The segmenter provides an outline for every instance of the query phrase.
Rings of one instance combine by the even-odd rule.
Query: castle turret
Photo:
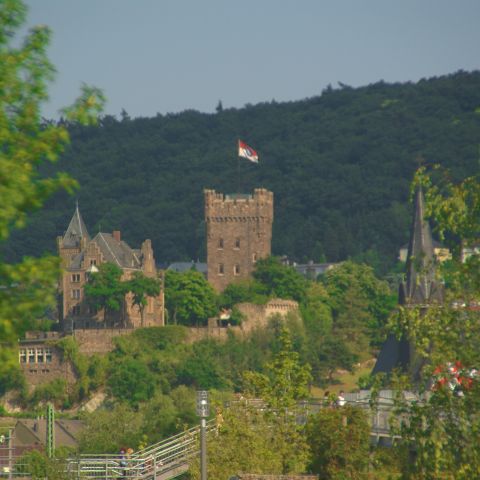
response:
[[[78,254],[86,245],[90,239],[87,229],[79,210],[78,202],[77,201],[75,211],[64,235],[57,237],[57,243],[58,253],[61,258],[65,266],[69,264],[72,257]]]
[[[228,284],[232,282],[249,278],[253,272],[256,261],[271,255],[271,246],[273,215],[273,193],[263,188],[256,188],[253,194],[234,194],[226,195],[210,190],[204,190],[205,206],[205,216],[207,240],[207,254],[208,280],[217,291],[223,291]]]

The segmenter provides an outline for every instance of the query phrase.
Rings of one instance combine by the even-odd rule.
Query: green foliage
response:
[[[161,328],[157,327],[153,327],[140,329],[135,330],[132,336],[126,338],[122,337],[117,337],[117,345],[122,344],[130,344],[133,340],[139,349],[154,349],[163,350],[170,346],[181,344],[187,339],[187,329],[182,326],[169,325]]]
[[[265,374],[249,371],[244,373],[245,391],[258,396],[266,402],[267,408],[263,414],[275,436],[275,440],[272,443],[276,452],[281,458],[281,469],[271,473],[288,473],[304,471],[309,455],[309,450],[302,427],[297,424],[298,401],[308,397],[308,386],[311,379],[310,366],[301,364],[298,353],[293,351],[290,332],[284,326],[279,333],[279,349],[271,361],[264,366]],[[292,445],[296,446],[292,450]]]
[[[382,342],[385,335],[385,328],[389,314],[396,304],[396,296],[391,293],[387,283],[376,278],[371,267],[347,261],[327,272],[321,279],[326,289],[328,296],[328,302],[332,309],[335,330],[347,343],[356,345],[356,352],[366,351],[370,343],[377,346]]]
[[[242,191],[248,192],[261,184],[275,193],[275,220],[273,226],[273,252],[303,262],[309,259],[339,261],[349,258],[370,262],[371,252],[378,252],[377,269],[383,274],[394,264],[399,247],[407,241],[410,218],[408,188],[419,151],[428,162],[435,161],[453,170],[453,178],[464,178],[477,170],[477,149],[480,127],[475,110],[480,104],[480,72],[459,72],[422,81],[390,84],[382,82],[355,89],[328,89],[318,96],[294,102],[271,102],[208,114],[192,111],[127,120],[104,117],[97,128],[70,126],[70,132],[76,147],[62,155],[60,167],[82,183],[82,210],[91,228],[118,229],[132,246],[150,237],[163,262],[205,258],[202,190],[207,187],[231,193],[238,189],[237,163],[231,155],[233,141],[239,131],[244,131],[264,155],[259,165],[241,164]],[[62,233],[71,215],[72,205],[61,196],[50,209],[34,217],[28,235],[17,234],[8,245],[8,252],[13,259],[55,249],[51,231]],[[132,173],[132,157],[137,167]]]
[[[300,365],[299,354],[293,351],[290,333],[286,328],[282,328],[278,337],[279,349],[271,361],[264,366],[265,374],[249,371],[243,373],[245,391],[261,397],[265,402],[267,408],[261,409],[250,408],[242,401],[233,404],[223,412],[217,412],[218,434],[209,438],[209,448],[216,453],[209,456],[210,460],[208,467],[210,474],[214,478],[227,478],[239,472],[248,472],[276,474],[304,473],[309,457],[309,450],[302,427],[297,424],[297,416],[298,412],[297,401],[307,397],[310,377],[308,365]],[[198,478],[198,463],[194,463],[191,476]]]
[[[279,336],[279,350],[274,356],[271,362],[267,363],[265,367],[266,374],[261,374],[257,372],[245,372],[244,376],[246,391],[259,396],[266,401],[271,408],[284,410],[293,407],[297,401],[308,397],[308,388],[311,378],[309,365],[301,365],[298,353],[293,350],[290,331],[286,327],[282,327]]]
[[[196,413],[195,396],[195,391],[185,386],[179,386],[166,395],[157,392],[148,402],[141,406],[140,411],[144,418],[144,422],[142,430],[143,434],[147,436],[149,442],[155,442],[189,428],[198,422],[198,417]]]
[[[140,310],[142,318],[142,326],[143,322],[144,309],[148,302],[146,297],[154,297],[159,295],[160,291],[160,281],[154,278],[147,277],[141,272],[135,271],[131,279],[125,282],[125,289],[132,294],[132,304],[138,307]]]
[[[120,404],[115,406],[112,410],[99,410],[89,414],[83,414],[82,418],[85,423],[85,427],[82,431],[79,438],[79,445],[82,453],[96,453],[100,452],[111,453],[118,453],[119,449],[127,447],[137,449],[142,440],[142,426],[143,420],[142,416],[135,412],[125,404]]]
[[[305,291],[307,287],[307,282],[304,277],[299,274],[292,267],[286,266],[281,263],[279,258],[273,257],[269,257],[265,259],[261,259],[256,263],[255,270],[253,274],[254,278],[264,286],[267,295],[285,299],[292,299],[302,303],[305,297]]]
[[[89,279],[84,288],[87,300],[94,306],[99,309],[104,309],[104,319],[106,319],[108,313],[121,310],[125,301],[125,295],[130,292],[132,296],[132,305],[137,306],[141,314],[143,325],[144,308],[147,304],[147,297],[153,297],[159,295],[160,291],[160,281],[154,278],[146,277],[141,271],[135,271],[130,279],[126,280],[122,280],[123,272],[121,268],[112,263],[107,262],[100,265],[97,272],[91,273]]]
[[[55,379],[50,382],[41,384],[36,387],[31,396],[29,400],[29,405],[36,405],[40,402],[51,402],[58,407],[62,407],[68,398],[67,385],[66,381],[62,379]]]
[[[480,473],[480,456],[477,449],[470,447],[479,443],[480,423],[480,385],[477,377],[464,378],[457,388],[442,387],[442,382],[435,383],[432,378],[437,368],[452,362],[459,362],[468,371],[480,363],[480,328],[476,303],[480,298],[479,266],[478,257],[474,256],[463,263],[460,257],[460,240],[465,245],[470,246],[477,241],[480,224],[478,200],[480,190],[478,177],[470,177],[457,183],[451,180],[452,175],[438,175],[439,169],[428,172],[423,167],[418,170],[412,189],[421,184],[426,191],[427,209],[441,235],[457,242],[454,258],[440,269],[440,273],[444,273],[448,284],[444,305],[432,305],[427,308],[400,308],[391,320],[392,330],[399,335],[406,335],[414,346],[416,367],[420,367],[422,383],[413,387],[420,390],[421,397],[419,402],[407,402],[399,392],[396,403],[398,414],[409,418],[409,422],[396,425],[396,431],[402,435],[400,445],[404,456],[402,467],[404,479],[422,479],[445,478],[465,479],[478,477]],[[398,392],[410,387],[412,379],[397,386]],[[433,382],[435,387],[429,391],[423,391]],[[411,458],[412,451],[416,454]]]
[[[282,435],[276,425],[272,427],[270,420],[263,412],[240,403],[222,411],[217,417],[219,424],[217,434],[208,436],[207,447],[209,452],[207,470],[210,478],[229,478],[241,472],[253,472],[260,474],[304,473],[306,464],[307,448],[299,443],[291,443],[289,459],[294,456],[298,462],[287,465],[291,467],[286,471],[283,445],[281,445]],[[192,478],[196,480],[200,479],[199,462],[195,458],[192,463],[190,471]]]
[[[167,270],[165,276],[165,302],[169,317],[169,323],[188,325],[205,325],[209,318],[217,313],[217,297],[212,287],[206,280],[202,274],[194,270],[190,270],[183,273]]]
[[[408,415],[410,421],[397,426],[395,432],[403,436],[400,445],[403,456],[402,468],[405,479],[421,479],[454,478],[459,480],[475,478],[480,474],[480,453],[477,448],[471,448],[480,442],[480,418],[478,414],[480,407],[479,395],[480,391],[479,384],[477,380],[473,389],[464,391],[464,396],[460,397],[448,388],[442,388],[435,391],[422,402],[410,404],[404,401],[397,402],[397,414],[402,415]],[[412,449],[414,453],[413,462],[411,456]]]
[[[266,293],[266,289],[260,282],[253,280],[245,280],[238,282],[232,283],[227,286],[220,296],[219,303],[221,306],[230,308],[239,303],[247,302],[257,304],[264,304],[268,301],[268,297]]]
[[[121,280],[123,272],[121,268],[112,263],[107,262],[100,265],[97,272],[91,274],[89,279],[84,288],[86,298],[97,308],[105,310],[105,319],[109,311],[119,311],[123,305],[125,295],[127,291],[125,284]]]
[[[144,402],[153,396],[155,389],[155,378],[146,365],[138,360],[131,358],[125,358],[122,362],[114,363],[111,367],[107,383],[112,394],[119,399],[128,401],[133,406],[137,406],[139,402]]]
[[[219,354],[222,349],[218,342],[206,340],[202,340],[193,344],[191,351],[182,363],[179,375],[179,381],[188,385],[193,385],[202,390],[217,389],[227,389],[231,386],[227,378],[228,373],[224,372],[225,367]]]
[[[5,243],[14,229],[26,226],[27,216],[41,207],[47,198],[59,189],[71,192],[78,184],[67,175],[60,173],[45,176],[39,171],[42,164],[56,162],[69,142],[69,135],[65,127],[43,123],[41,115],[41,104],[48,99],[47,88],[53,76],[54,70],[46,55],[50,37],[50,30],[44,26],[35,27],[28,33],[20,47],[15,36],[25,20],[26,7],[21,0],[11,0],[0,3],[0,62],[2,66],[0,74],[0,142],[2,146],[0,153],[0,286],[0,342],[4,346],[0,350],[0,390],[5,389],[9,371],[15,370],[15,341],[35,317],[43,317],[46,309],[55,305],[55,292],[59,263],[57,259],[48,256],[41,258],[26,258],[15,264],[4,263]],[[72,112],[84,109],[83,120],[88,121],[92,120],[90,104],[86,106],[81,99]],[[98,105],[97,92],[92,92],[90,103]]]
[[[320,478],[327,480],[360,480],[368,478],[370,427],[366,413],[362,410],[349,406],[337,408],[323,408],[314,417],[309,419],[307,430],[308,442],[312,451],[312,459],[310,467],[312,472],[318,474]]]
[[[63,451],[58,448],[55,453],[55,458],[53,459],[48,458],[44,453],[36,450],[31,450],[22,456],[19,462],[21,465],[20,469],[22,473],[27,473],[34,480],[43,480],[47,478],[50,480],[67,480],[70,478],[66,470],[66,459],[67,451]]]

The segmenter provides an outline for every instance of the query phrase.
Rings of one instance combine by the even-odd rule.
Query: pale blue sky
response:
[[[241,0],[26,0],[29,7],[28,25],[48,24],[54,33],[49,56],[59,72],[51,89],[51,102],[45,108],[45,115],[51,118],[60,107],[70,104],[78,93],[81,81],[103,88],[108,100],[106,113],[118,115],[123,107],[133,117],[178,112],[190,108],[211,113],[221,99],[225,108],[273,100],[296,100],[317,95],[329,84],[336,87],[338,81],[354,86],[366,85],[382,79],[389,82],[406,81],[451,73],[460,69],[471,71],[480,68],[480,0]]]

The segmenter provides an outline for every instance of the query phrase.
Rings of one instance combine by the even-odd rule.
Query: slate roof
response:
[[[20,419],[15,426],[15,441],[16,445],[45,445],[46,441],[46,419]],[[84,423],[79,420],[66,420],[55,420],[55,440],[56,446],[63,446],[78,447],[78,435],[84,427]]]
[[[110,262],[115,264],[122,268],[141,268],[141,262],[138,250],[133,250],[125,241],[117,241],[112,234],[99,232],[92,241],[96,243],[100,249],[106,262]]]
[[[182,273],[189,270],[193,268],[201,273],[205,275],[207,274],[207,263],[195,262],[191,262],[175,262],[169,265],[167,269]]]
[[[63,243],[64,247],[73,248],[80,246],[80,239],[84,237],[88,240],[90,239],[87,229],[79,210],[78,204],[77,202],[75,211],[67,229],[63,237]]]
[[[105,261],[112,263],[122,268],[126,268],[141,269],[141,251],[137,249],[132,249],[125,241],[117,241],[112,234],[100,232],[90,241],[95,243],[101,251]],[[72,258],[69,268],[72,269],[80,269],[85,256],[85,250],[84,250]]]

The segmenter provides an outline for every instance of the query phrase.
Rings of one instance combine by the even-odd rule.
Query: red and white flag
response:
[[[238,154],[239,156],[247,159],[255,163],[258,163],[258,155],[256,151],[241,140],[238,140]]]

